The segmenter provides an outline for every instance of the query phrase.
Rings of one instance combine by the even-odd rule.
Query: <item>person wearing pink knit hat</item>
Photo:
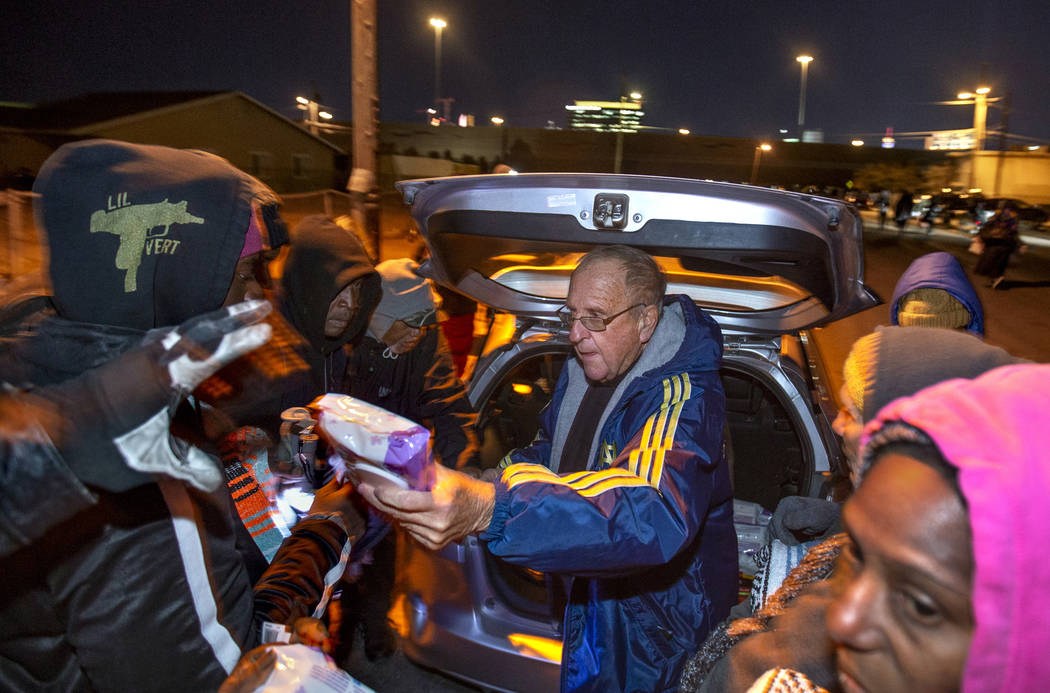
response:
[[[1044,553],[1050,542],[1050,452],[1045,431],[1050,427],[1050,364],[1022,364],[998,367],[976,378],[948,380],[888,403],[864,428],[861,452],[861,484],[842,509],[844,533],[833,540],[841,552],[832,572],[822,557],[810,553],[760,612],[720,629],[691,664],[679,690],[697,693],[874,692],[977,693],[1043,690],[1050,679],[1050,624],[1044,615],[1050,596],[1050,565]]]
[[[1050,495],[1050,450],[1045,433],[1050,427],[1050,365],[1002,366],[972,381],[950,380],[889,404],[866,426],[863,445],[864,482],[844,509],[843,521],[850,538],[838,568],[844,581],[827,611],[827,630],[835,643],[838,678],[845,691],[954,691],[973,692],[1042,690],[1050,679],[1050,624],[1043,613],[1050,598],[1050,564],[1044,554],[1050,542],[1050,516],[1045,512]]]

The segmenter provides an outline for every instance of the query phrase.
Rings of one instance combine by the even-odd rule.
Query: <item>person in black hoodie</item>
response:
[[[237,546],[229,497],[197,421],[194,396],[177,411],[174,425],[167,407],[122,436],[98,436],[99,423],[131,413],[139,369],[105,368],[153,337],[165,351],[174,348],[179,332],[170,327],[261,294],[267,255],[287,241],[274,192],[219,157],[206,153],[91,139],[62,146],[45,162],[34,185],[36,222],[48,238],[52,295],[46,308],[27,317],[0,348],[0,381],[23,393],[54,391],[99,376],[107,383],[75,413],[55,447],[67,458],[50,460],[53,469],[65,464],[77,474],[65,477],[85,505],[0,561],[0,690],[184,691],[216,690],[235,665],[242,649],[258,644],[263,620],[285,623],[312,610],[326,588],[324,576],[337,562],[362,524],[348,500],[350,488],[328,488],[276,556],[271,569],[253,589]],[[93,473],[121,462],[150,476],[144,484],[118,485]],[[5,497],[32,493],[39,477],[13,474],[5,478]],[[176,468],[200,469],[183,482],[153,463],[159,456]],[[5,506],[5,510],[30,514],[48,509]],[[193,355],[177,363],[193,371]]]
[[[372,313],[381,299],[381,280],[360,241],[350,232],[323,215],[307,216],[295,229],[280,283],[279,308],[295,329],[307,340],[309,347],[302,351],[309,368],[309,380],[289,389],[284,397],[289,406],[303,406],[317,396],[330,392],[342,392],[344,372],[347,364],[347,350],[343,347],[354,344],[364,333]]]
[[[328,392],[341,392],[348,349],[363,335],[372,311],[380,300],[380,280],[363,246],[354,234],[323,215],[312,215],[304,218],[292,233],[275,298],[279,314],[271,317],[276,339],[264,351],[249,354],[221,371],[205,385],[209,392],[208,402],[217,408],[214,436],[218,438],[241,426],[258,426],[276,444],[282,413],[286,408],[306,406],[315,398]]]

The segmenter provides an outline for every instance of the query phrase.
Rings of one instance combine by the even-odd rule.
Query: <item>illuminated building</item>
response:
[[[605,101],[577,101],[565,107],[569,114],[569,127],[573,130],[604,132],[637,132],[641,126],[641,119],[644,115],[641,100],[623,96],[619,102]]]

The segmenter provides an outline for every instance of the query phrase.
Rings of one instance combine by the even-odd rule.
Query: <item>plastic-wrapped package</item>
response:
[[[332,659],[317,649],[301,644],[275,646],[273,650],[277,656],[275,663],[269,675],[263,684],[255,689],[255,693],[374,693],[373,689],[366,686],[335,665]]]
[[[337,455],[345,461],[347,470],[352,477],[376,485],[390,484],[416,490],[430,490],[434,482],[435,474],[430,445],[430,432],[422,426],[382,408],[349,396],[329,393],[312,402],[309,408],[317,413],[318,421],[317,427]]]

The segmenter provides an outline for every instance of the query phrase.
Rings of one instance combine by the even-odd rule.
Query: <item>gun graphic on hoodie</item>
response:
[[[100,210],[93,212],[90,221],[90,233],[105,232],[120,236],[120,242],[115,259],[115,267],[126,271],[124,286],[124,293],[136,292],[137,286],[136,277],[147,238],[158,238],[166,236],[171,224],[203,224],[204,219],[186,212],[187,202],[170,203],[166,199],[159,203],[134,204],[112,210]],[[163,232],[148,237],[148,231],[160,226],[164,227]]]

